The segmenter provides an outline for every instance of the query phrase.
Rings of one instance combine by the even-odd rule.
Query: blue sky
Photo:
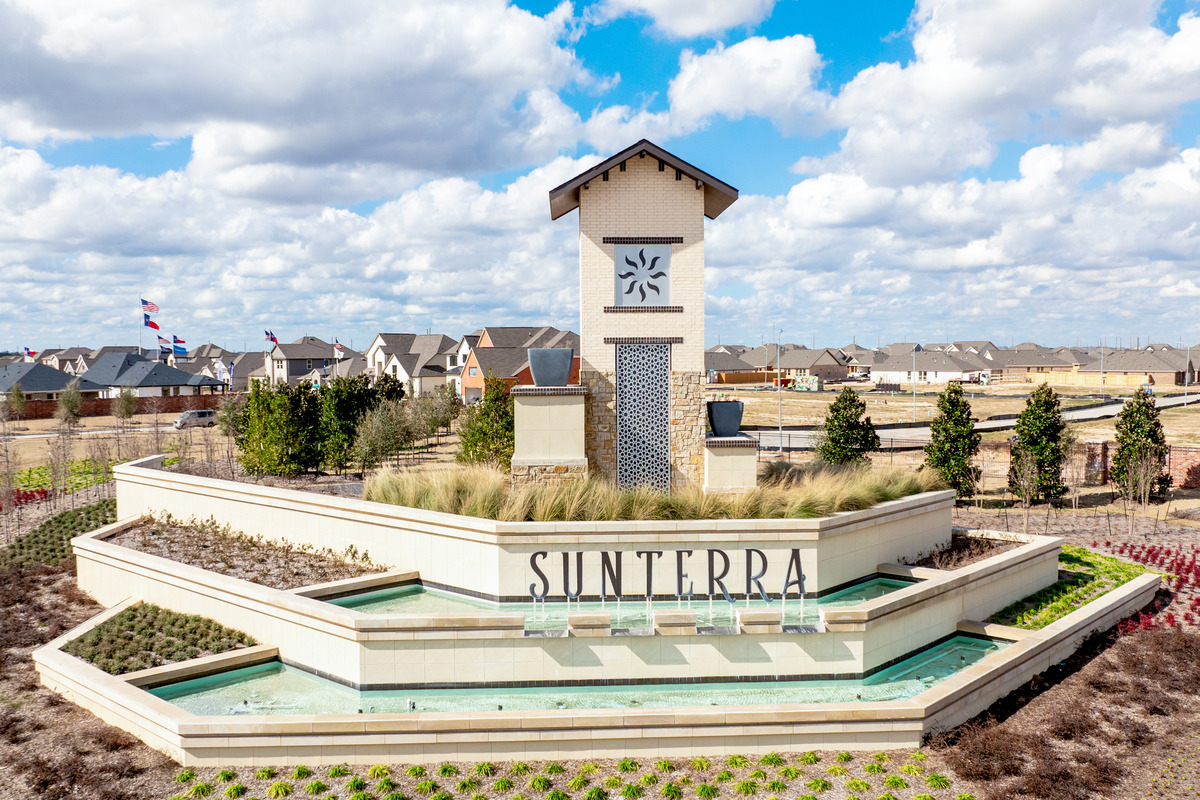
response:
[[[821,4],[804,0],[602,0],[568,3],[453,0],[429,5],[352,2],[333,10],[317,0],[254,0],[233,10],[212,0],[102,8],[89,3],[16,0],[0,8],[0,270],[9,291],[0,294],[0,349],[118,343],[137,335],[139,295],[162,305],[161,325],[189,341],[254,346],[268,327],[286,341],[310,333],[364,344],[376,331],[440,331],[456,336],[488,323],[578,326],[575,219],[550,222],[545,192],[597,160],[645,136],[737,187],[742,199],[707,228],[707,340],[759,342],[776,322],[787,338],[822,345],[964,338],[1058,343],[1123,339],[1200,342],[1190,307],[1200,292],[1200,149],[1200,29],[1196,0],[947,0]]]

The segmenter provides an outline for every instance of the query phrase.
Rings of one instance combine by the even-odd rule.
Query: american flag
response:
[[[141,303],[144,313],[157,313],[160,311],[160,307],[154,303],[144,299],[141,299]]]
[[[334,347],[336,350],[341,351],[345,349],[345,348],[335,337],[335,342]]]
[[[277,338],[272,331],[268,330],[264,331],[265,335],[265,340],[278,344]]]
[[[171,341],[165,338],[160,335],[158,338],[158,343],[160,346],[164,346],[169,348],[172,344]]]

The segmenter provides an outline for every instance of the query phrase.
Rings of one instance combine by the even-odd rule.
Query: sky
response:
[[[0,350],[150,342],[138,299],[153,301],[163,333],[238,350],[261,348],[265,328],[285,342],[310,334],[364,348],[376,332],[438,332],[457,337],[485,325],[578,326],[577,215],[550,221],[547,191],[642,137],[738,188],[740,200],[706,227],[706,343],[793,341],[817,346],[973,339],[1050,344],[1200,341],[1200,57],[1200,0],[854,0],[593,0],[586,2],[291,0],[6,0],[0,3]]]

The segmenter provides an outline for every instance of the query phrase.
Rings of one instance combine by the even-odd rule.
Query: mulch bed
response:
[[[146,519],[108,539],[115,544],[276,589],[286,590],[386,571],[387,566],[370,563],[369,554],[350,550],[343,554],[326,549],[318,550],[307,545],[295,545],[283,540],[269,541],[259,536],[251,536],[211,522],[183,523],[169,518],[161,521]]]
[[[1021,546],[1023,543],[1006,540],[968,536],[956,533],[952,535],[950,543],[940,550],[924,556],[916,560],[903,562],[911,566],[947,570],[955,570]]]

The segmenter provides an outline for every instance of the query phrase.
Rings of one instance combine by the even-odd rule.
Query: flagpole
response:
[[[143,316],[143,323],[139,324],[138,343],[138,354],[139,358],[142,357],[142,328],[145,327]],[[139,315],[143,315],[143,314],[140,295],[139,296]]]

